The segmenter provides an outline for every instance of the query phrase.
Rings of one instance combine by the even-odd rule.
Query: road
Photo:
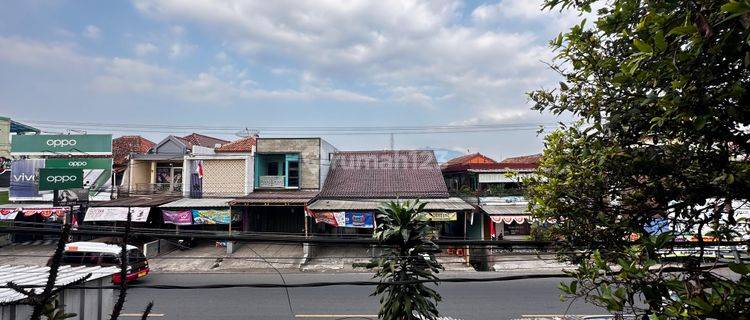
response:
[[[143,288],[132,288],[128,293],[124,319],[139,319],[143,309],[150,300],[155,302],[152,319],[332,319],[348,317],[361,318],[377,314],[378,299],[369,295],[373,287],[353,286],[337,286],[333,287],[301,288],[290,288],[291,311],[283,288],[249,288],[170,290]],[[468,320],[491,319],[517,319],[524,315],[538,315],[565,314],[568,303],[561,302],[556,286],[560,279],[533,279],[498,282],[472,283],[443,283],[438,288],[444,299],[438,306],[442,316]],[[270,273],[236,273],[232,274],[153,274],[143,280],[143,284],[164,284],[197,285],[224,283],[281,283],[278,275]],[[370,274],[342,273],[294,273],[285,275],[286,282],[291,283],[370,280]],[[607,314],[604,310],[581,303],[574,303],[567,314]],[[445,274],[444,277],[497,277],[498,273]]]

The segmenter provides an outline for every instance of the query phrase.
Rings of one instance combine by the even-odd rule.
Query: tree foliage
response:
[[[374,277],[380,278],[382,283],[377,286],[373,295],[380,295],[380,310],[377,318],[387,320],[428,319],[436,319],[438,315],[436,303],[442,300],[439,293],[422,282],[414,282],[422,280],[436,280],[432,283],[437,284],[438,278],[436,274],[443,269],[436,259],[434,254],[439,252],[439,248],[432,240],[433,230],[425,217],[424,208],[427,203],[416,201],[407,201],[402,203],[390,202],[385,204],[378,210],[377,219],[377,228],[373,236],[380,242],[391,247],[370,264],[369,268],[378,268]]]
[[[540,219],[555,219],[559,222],[551,231],[559,243],[560,258],[580,264],[572,274],[577,280],[561,286],[567,297],[582,297],[613,310],[649,314],[654,318],[718,318],[747,319],[750,315],[750,282],[745,265],[733,265],[731,273],[703,266],[706,240],[719,241],[735,240],[747,232],[747,220],[735,210],[750,198],[750,167],[747,162],[750,144],[750,0],[660,1],[636,0],[545,0],[545,9],[570,9],[586,13],[597,7],[593,21],[584,21],[558,36],[551,44],[558,54],[552,67],[564,78],[556,89],[534,91],[529,94],[537,110],[561,114],[571,114],[581,120],[574,125],[564,126],[547,136],[545,149],[538,174],[528,191],[533,212]],[[700,248],[676,270],[668,268],[665,260],[676,241],[695,239]],[[654,235],[653,224],[661,222],[668,224],[671,231],[658,236]]]

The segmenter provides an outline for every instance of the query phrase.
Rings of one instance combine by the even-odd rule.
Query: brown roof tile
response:
[[[222,145],[221,147],[215,148],[215,152],[252,152],[252,148],[256,145],[256,137],[251,137],[244,138]]]
[[[200,134],[196,133],[189,134],[191,135],[181,137],[177,137],[184,141],[185,141],[188,147],[192,148],[192,146],[196,145],[204,147],[213,148],[217,145],[222,145],[228,143],[229,141]]]
[[[507,158],[500,162],[490,163],[456,163],[442,167],[442,172],[459,172],[472,170],[475,171],[495,171],[518,170],[531,170],[536,169],[539,165],[541,154],[534,154],[536,155],[531,155]]]
[[[155,146],[155,143],[143,137],[135,135],[131,135],[129,136],[122,136],[112,140],[113,162],[115,166],[120,166],[125,164],[130,153],[146,153]]]
[[[355,198],[437,198],[449,196],[447,189],[433,151],[425,150],[398,150],[394,151],[376,151],[338,152],[333,155],[331,168],[319,197],[324,198],[350,199]]]

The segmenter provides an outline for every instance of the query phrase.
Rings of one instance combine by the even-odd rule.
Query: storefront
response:
[[[315,190],[311,191],[303,191],[291,190],[289,191],[256,191],[244,197],[235,199],[229,202],[232,207],[237,209],[240,216],[241,224],[241,230],[245,232],[262,232],[296,234],[299,235],[306,234],[310,234],[309,223],[305,213],[307,204],[319,193]]]
[[[518,202],[514,203],[505,203],[483,204],[479,206],[488,216],[488,233],[489,239],[524,240],[528,239],[531,233],[531,217],[528,211],[528,203],[524,202]]]
[[[157,195],[149,196],[136,196],[126,197],[104,202],[96,203],[86,211],[82,222],[87,225],[108,226],[116,227],[123,226],[126,221],[129,213],[131,217],[131,226],[153,228],[162,228],[164,224],[161,213],[161,205],[171,202],[180,198],[179,196]]]
[[[239,228],[241,226],[237,218],[233,219],[232,211],[229,205],[229,199],[213,198],[183,198],[175,201],[164,204],[160,206],[163,222],[167,228],[171,224],[176,230],[201,230],[226,231]]]
[[[59,229],[59,225],[69,216],[70,207],[54,207],[48,204],[6,204],[0,206],[0,225],[9,226],[25,227],[54,228]],[[55,236],[27,235],[20,234],[10,235],[8,240],[15,242],[20,242],[50,238],[55,238]]]

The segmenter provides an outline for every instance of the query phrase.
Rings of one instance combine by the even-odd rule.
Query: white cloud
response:
[[[155,53],[159,51],[159,47],[154,44],[150,42],[143,42],[135,45],[134,50],[135,54],[140,57],[146,56]]]
[[[101,31],[99,27],[92,25],[88,25],[84,28],[83,35],[86,37],[92,39],[96,39],[100,38],[101,34]]]
[[[553,36],[533,29],[501,28],[494,23],[501,19],[533,20],[551,13],[539,13],[539,0],[508,0],[474,9],[469,24],[463,16],[464,2],[456,0],[321,1],[224,1],[134,0],[135,7],[145,15],[168,23],[201,29],[217,36],[236,61],[243,57],[252,64],[265,66],[273,74],[281,78],[302,72],[301,83],[308,83],[312,79],[324,82],[324,87],[332,90],[355,83],[372,93],[383,92],[392,103],[411,106],[459,108],[476,117],[497,117],[486,110],[508,110],[525,102],[525,91],[556,82],[553,75],[541,61],[549,61],[552,56],[545,43]],[[298,95],[300,91],[289,92],[283,90],[272,92]],[[304,71],[293,71],[297,66],[303,66]]]

